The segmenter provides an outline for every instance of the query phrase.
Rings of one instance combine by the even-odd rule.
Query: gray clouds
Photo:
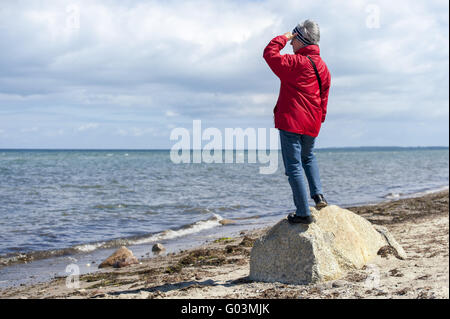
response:
[[[0,147],[22,147],[19,136],[33,136],[35,148],[67,143],[66,147],[77,147],[76,127],[90,127],[81,131],[89,137],[90,147],[101,147],[107,140],[110,145],[119,131],[126,145],[143,145],[137,139],[147,137],[147,147],[170,147],[170,127],[192,123],[192,119],[200,119],[221,127],[272,125],[272,109],[276,101],[279,83],[262,58],[262,50],[271,38],[290,30],[303,19],[310,18],[318,22],[321,28],[321,54],[333,74],[328,117],[321,133],[322,146],[369,145],[398,145],[391,141],[398,127],[409,135],[402,138],[399,145],[448,145],[448,116],[448,1],[340,1],[310,2],[286,1],[281,8],[278,1],[111,1],[7,1],[0,11],[0,129]],[[379,10],[379,28],[367,27],[368,5],[376,5]],[[29,131],[38,118],[40,127],[56,132],[54,138],[39,134],[41,130]],[[283,53],[292,53],[289,44]],[[79,9],[79,29],[75,16]]]

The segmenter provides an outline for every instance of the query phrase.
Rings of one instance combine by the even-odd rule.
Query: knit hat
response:
[[[304,44],[307,45],[312,45],[313,43],[307,39],[305,34],[303,33],[302,29],[297,26],[297,28],[296,26],[292,32],[292,33],[296,33],[296,38]]]
[[[304,44],[307,45],[311,45],[318,44],[318,43],[320,39],[320,31],[318,25],[314,22],[310,20],[306,20],[302,23],[297,25],[292,32],[293,33],[297,33],[296,38]]]

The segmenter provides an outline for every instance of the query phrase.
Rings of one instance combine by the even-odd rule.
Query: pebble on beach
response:
[[[152,250],[154,253],[159,253],[165,250],[166,248],[160,243],[155,243],[157,244],[153,245]]]
[[[235,224],[236,222],[236,221],[228,219],[223,219],[218,222],[222,225],[224,225]]]
[[[118,249],[110,256],[101,263],[98,267],[99,268],[112,267],[119,268],[134,264],[137,264],[138,262],[137,258],[133,255],[132,251],[127,248],[123,246]]]

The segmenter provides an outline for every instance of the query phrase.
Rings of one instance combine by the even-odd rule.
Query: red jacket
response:
[[[311,45],[301,48],[294,54],[280,55],[280,50],[284,48],[288,40],[284,35],[273,38],[265,49],[263,56],[271,69],[281,79],[280,93],[274,111],[275,128],[280,129],[299,134],[305,134],[310,136],[317,137],[321,127],[321,123],[325,121],[331,77],[325,62],[321,59],[319,46],[315,45]],[[310,56],[316,65],[320,77],[322,82],[322,93],[320,96],[319,84],[312,65],[307,56]]]

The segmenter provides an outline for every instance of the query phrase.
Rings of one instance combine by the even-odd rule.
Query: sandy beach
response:
[[[449,195],[448,191],[372,205],[347,208],[374,223],[386,226],[403,247],[409,257],[405,260],[400,260],[388,252],[383,253],[362,269],[354,270],[341,279],[329,282],[306,285],[291,285],[279,283],[254,282],[248,279],[250,251],[254,241],[265,232],[268,228],[241,232],[239,237],[231,238],[221,238],[193,249],[147,259],[141,259],[139,264],[118,269],[112,268],[103,269],[93,274],[80,275],[78,288],[66,288],[66,278],[57,278],[49,282],[27,286],[14,287],[0,290],[0,298],[104,298],[108,299],[123,298],[141,299],[156,298],[345,298],[449,298],[449,224],[448,205]]]

